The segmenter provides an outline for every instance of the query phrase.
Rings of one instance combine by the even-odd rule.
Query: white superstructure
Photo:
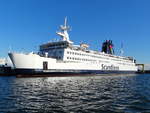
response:
[[[55,33],[61,37],[61,40],[56,42],[51,42],[44,44],[40,45],[40,50],[37,54],[35,53],[30,53],[26,54],[22,53],[9,53],[9,55],[11,59],[16,70],[17,72],[22,74],[29,73],[33,74],[42,73],[73,73],[115,73],[132,72],[136,72],[137,70],[134,59],[130,57],[125,57],[117,56],[112,53],[114,53],[112,47],[113,46],[111,41],[106,41],[103,48],[103,52],[89,50],[87,44],[83,43],[79,45],[74,45],[72,41],[70,41],[68,32],[69,28],[69,26],[67,26],[67,20],[65,17],[65,21],[64,25],[61,25],[60,28],[61,31]],[[107,50],[110,49],[109,51]]]

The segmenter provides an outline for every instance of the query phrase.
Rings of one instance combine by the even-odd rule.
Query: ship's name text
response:
[[[102,66],[101,64],[102,70],[119,70],[119,66],[110,65],[110,66],[102,64]]]

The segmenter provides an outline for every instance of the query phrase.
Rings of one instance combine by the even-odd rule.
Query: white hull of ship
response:
[[[82,62],[67,62],[59,61],[53,58],[50,58],[42,57],[36,54],[32,54],[14,53],[9,53],[9,55],[18,74],[42,74],[47,73],[51,74],[55,73],[66,74],[64,73],[71,74],[78,74],[83,73],[81,74],[101,73],[133,73],[137,71],[137,67],[134,65],[128,66],[130,65],[117,65],[119,64],[112,62],[106,63],[102,63],[100,62],[96,63],[86,62],[88,63]],[[46,62],[46,66],[44,66],[43,62]]]

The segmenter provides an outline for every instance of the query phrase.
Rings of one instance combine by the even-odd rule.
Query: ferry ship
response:
[[[105,41],[102,45],[102,51],[97,51],[91,50],[89,49],[89,45],[85,43],[81,43],[80,45],[76,45],[70,40],[68,32],[70,28],[67,24],[67,18],[65,18],[65,20],[64,25],[61,25],[59,31],[55,33],[60,36],[60,41],[50,42],[40,45],[38,53],[34,53],[32,52],[27,54],[23,53],[9,52],[8,54],[14,66],[15,71],[17,74],[21,74],[26,75],[31,74],[35,75],[40,74],[54,74],[59,75],[66,74],[64,75],[77,74],[98,74],[119,73],[134,73],[137,71],[136,60],[131,57],[124,57],[115,55],[114,52],[112,41],[110,40]]]

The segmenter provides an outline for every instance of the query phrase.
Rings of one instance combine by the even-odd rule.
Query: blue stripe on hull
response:
[[[110,71],[106,70],[108,71],[98,70],[45,70],[47,71],[43,70],[29,69],[15,69],[16,74],[20,76],[39,76],[37,75],[46,76],[61,76],[74,75],[93,74],[123,74],[136,73],[136,71],[116,71],[108,70]]]

